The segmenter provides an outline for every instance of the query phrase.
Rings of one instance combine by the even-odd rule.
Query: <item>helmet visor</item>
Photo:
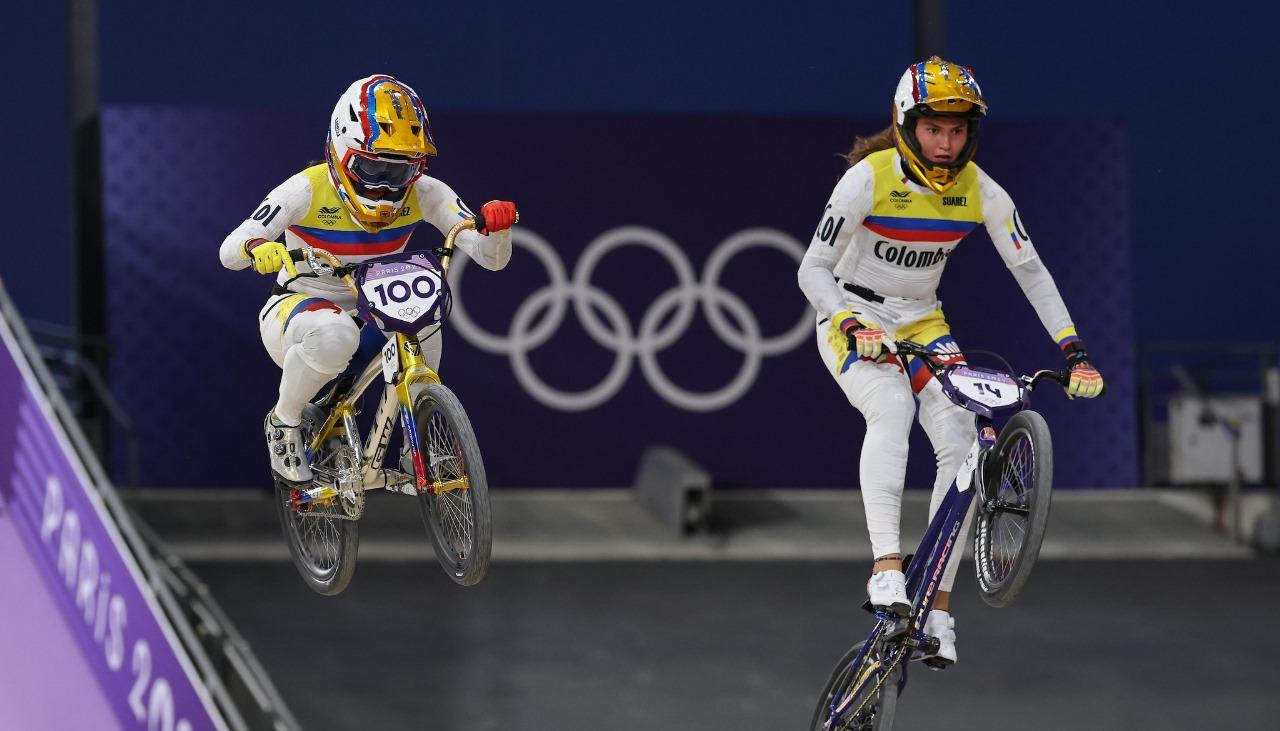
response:
[[[353,155],[348,163],[347,168],[352,177],[363,187],[372,189],[381,187],[399,189],[411,182],[422,171],[422,161],[398,161]]]

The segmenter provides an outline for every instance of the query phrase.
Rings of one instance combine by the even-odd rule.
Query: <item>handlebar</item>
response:
[[[903,355],[920,357],[927,368],[935,375],[942,369],[947,365],[940,362],[942,354],[936,353],[917,343],[910,341],[895,341],[890,348],[890,352]],[[1016,376],[1028,390],[1033,390],[1037,383],[1043,380],[1051,380],[1065,388],[1069,385],[1070,373],[1066,368],[1061,370],[1039,370],[1030,376],[1022,375]]]
[[[302,248],[289,250],[289,258],[296,263],[306,261],[316,274],[338,276],[355,295],[359,296],[359,290],[351,276],[358,265],[344,264],[333,254],[323,249],[304,245]],[[437,250],[443,274],[447,275],[451,257],[456,247],[455,240],[458,234],[464,231],[485,228],[485,222],[482,215],[477,214],[473,217],[465,219],[454,225],[446,235],[443,245]],[[520,219],[517,212],[516,223]]]

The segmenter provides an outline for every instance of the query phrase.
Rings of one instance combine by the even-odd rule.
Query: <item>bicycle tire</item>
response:
[[[466,478],[467,487],[437,494],[432,490],[419,491],[420,511],[438,562],[447,575],[459,585],[474,586],[486,576],[490,561],[492,545],[491,511],[486,475],[474,431],[464,409],[452,391],[442,384],[418,384],[412,390],[413,413],[417,429],[423,463],[429,471],[432,484]]]
[[[321,517],[323,507],[314,511],[318,514],[308,515],[292,506],[291,495],[294,486],[276,478],[273,499],[293,564],[307,585],[315,592],[328,597],[341,593],[350,583],[356,566],[359,541],[358,523],[354,520]],[[309,403],[303,410],[303,423],[308,433],[313,433],[324,423],[324,412],[318,407]],[[331,558],[318,556],[309,537],[314,537],[315,530],[325,530],[329,535],[329,543],[336,547]],[[324,459],[323,446],[321,452],[311,456],[314,464]]]
[[[865,640],[855,645],[846,652],[836,664],[820,694],[809,725],[810,731],[890,731],[896,712],[896,706],[901,688],[902,669],[899,663],[890,672],[890,676],[880,685],[879,699],[872,703],[870,718],[843,724],[835,729],[826,727],[832,702],[834,698],[847,692],[855,673],[852,665],[865,644]]]
[[[983,494],[978,496],[971,538],[974,549],[975,571],[980,595],[988,605],[999,608],[1009,606],[1023,591],[1038,557],[1047,526],[1052,498],[1053,464],[1052,443],[1048,425],[1037,412],[1026,410],[1015,414],[1001,432],[990,456],[989,481],[984,479]],[[999,509],[992,509],[988,501],[1007,501],[1027,511],[1025,516]]]

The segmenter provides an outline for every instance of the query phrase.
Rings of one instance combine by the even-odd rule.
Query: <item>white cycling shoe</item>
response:
[[[272,471],[284,480],[294,483],[310,483],[313,477],[309,462],[306,443],[300,426],[288,426],[279,421],[272,412],[264,419],[264,427],[271,464]]]
[[[884,609],[900,616],[908,616],[912,609],[910,601],[906,596],[905,577],[903,572],[895,570],[887,570],[873,573],[867,583],[867,589],[871,606],[876,609]]]
[[[922,656],[926,664],[937,669],[943,669],[957,661],[955,619],[947,611],[934,609],[928,615],[923,630],[924,634],[939,639],[939,648],[936,654]]]

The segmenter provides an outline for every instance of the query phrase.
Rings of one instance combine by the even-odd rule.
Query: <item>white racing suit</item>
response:
[[[852,405],[863,414],[867,425],[858,470],[874,557],[901,553],[899,539],[901,497],[905,480],[909,433],[916,411],[913,396],[919,401],[919,419],[934,448],[937,466],[929,515],[932,519],[975,439],[975,415],[951,403],[924,365],[913,358],[904,363],[892,356],[875,363],[850,353],[843,335],[832,336],[829,319],[838,312],[852,310],[861,322],[885,330],[887,340],[912,340],[940,353],[959,353],[935,293],[947,260],[965,234],[983,223],[1001,256],[1049,332],[1062,347],[1078,339],[1070,317],[1053,280],[1042,265],[1008,194],[973,163],[967,164],[955,186],[941,196],[907,179],[895,149],[873,153],[849,169],[837,184],[798,272],[799,285],[817,313],[817,344],[824,363]],[[970,513],[939,588],[950,592],[966,536]]]
[[[425,220],[444,234],[461,219],[471,217],[469,210],[446,184],[424,175],[417,180],[399,219],[377,233],[368,233],[352,220],[328,179],[327,165],[319,164],[298,173],[273,190],[250,217],[228,235],[219,248],[222,265],[235,271],[251,266],[243,248],[258,241],[282,241],[291,251],[306,245],[327,250],[346,264],[403,251],[411,235]],[[283,369],[275,415],[286,424],[299,424],[302,408],[326,384],[345,369],[360,343],[360,332],[354,316],[355,298],[338,277],[314,275],[305,261],[296,264],[298,276],[294,277],[282,268],[273,291],[259,313],[260,334],[270,357]],[[465,230],[456,238],[457,246],[488,270],[504,268],[511,255],[510,230],[487,235]],[[433,370],[439,366],[441,337],[437,334],[423,341],[424,354]]]

